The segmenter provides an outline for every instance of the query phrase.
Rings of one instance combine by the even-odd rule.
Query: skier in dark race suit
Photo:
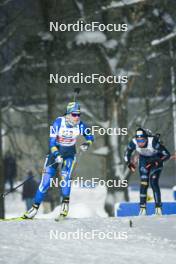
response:
[[[154,198],[155,202],[155,214],[162,215],[162,209],[161,194],[159,184],[159,180],[163,167],[163,163],[170,158],[170,153],[160,141],[159,136],[153,136],[149,134],[143,128],[137,128],[135,137],[129,142],[124,158],[130,170],[133,172],[135,171],[136,167],[131,160],[131,156],[134,150],[139,153],[139,170],[141,182],[140,183],[140,215],[146,215],[147,213],[146,209],[147,193],[149,182],[153,191]]]

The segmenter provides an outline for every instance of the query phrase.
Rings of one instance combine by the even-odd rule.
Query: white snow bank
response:
[[[70,208],[69,217],[81,218],[86,217],[106,217],[107,215],[104,209],[104,204],[106,197],[106,187],[99,185],[94,188],[81,188],[73,185],[70,202]],[[14,192],[6,196],[5,200],[6,218],[11,217],[16,217],[22,215],[25,211],[25,204],[21,197],[21,193],[18,192]],[[44,218],[53,219],[57,216],[60,211],[60,206],[56,207],[53,212],[47,214],[43,214],[43,206],[41,205],[37,218]],[[164,202],[174,201],[173,194],[173,189],[163,189],[162,187],[161,191],[163,203]],[[129,194],[131,202],[139,202],[139,191],[129,186]],[[148,194],[152,199],[153,202],[153,194],[151,188],[148,189]],[[18,189],[21,192],[22,188]]]
[[[70,206],[69,217],[81,218],[84,217],[106,217],[107,215],[105,211],[104,210],[104,203],[106,196],[106,190],[104,186],[98,186],[95,188],[81,188],[74,185],[73,186],[71,193]],[[6,196],[5,200],[6,218],[12,217],[16,217],[21,215],[26,211],[24,202],[21,198],[21,193],[17,192],[14,192]],[[56,207],[53,212],[52,212],[48,214],[43,214],[43,207],[42,204],[36,217],[37,218],[44,218],[53,219],[57,216],[60,211],[60,206]],[[21,187],[19,191],[23,191]]]

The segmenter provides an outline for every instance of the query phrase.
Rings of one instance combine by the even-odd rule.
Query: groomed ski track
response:
[[[56,222],[52,219],[37,219],[36,221],[8,222],[0,222],[0,229],[1,238],[0,249],[0,262],[4,264],[9,263],[20,264],[24,263],[35,264],[43,263],[50,264],[60,263],[65,264],[81,263],[88,264],[96,263],[121,264],[125,263],[156,264],[176,264],[176,216],[164,216],[160,217],[152,216],[142,217],[122,218],[89,218],[67,219],[60,222]],[[71,234],[75,232],[83,235],[87,232],[94,232],[91,230],[96,230],[96,234],[112,232],[116,233],[116,239],[100,239],[98,236],[91,239],[80,238],[76,240],[72,237],[61,239],[58,234]],[[129,224],[130,219],[132,219],[132,228]]]

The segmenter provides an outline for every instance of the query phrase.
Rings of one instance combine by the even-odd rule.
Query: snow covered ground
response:
[[[42,207],[37,219],[33,221],[13,222],[0,222],[0,232],[1,236],[0,253],[0,262],[5,264],[8,263],[32,263],[37,264],[44,263],[62,263],[66,264],[81,263],[117,263],[146,264],[151,263],[155,264],[160,263],[174,264],[176,260],[176,216],[168,216],[158,217],[154,216],[142,217],[132,217],[132,227],[129,226],[130,218],[107,218],[103,208],[106,191],[104,187],[92,188],[94,189],[74,188],[72,191],[71,205],[69,218],[61,222],[55,222],[53,219],[60,208],[56,208],[52,213],[46,215],[42,214]],[[21,215],[25,209],[24,204],[21,200],[20,193],[14,193],[7,196],[6,201],[6,208],[7,212],[6,217]],[[169,201],[173,200],[171,190],[166,190],[162,190],[164,200]],[[130,190],[130,196],[133,202],[138,200],[138,192],[134,190]]]
[[[146,264],[150,263],[159,264],[161,263],[174,264],[176,256],[176,216],[171,216],[167,217],[139,217],[133,218],[133,228],[129,227],[129,218],[93,218],[69,219],[57,223],[50,219],[19,222],[1,222],[0,227],[1,231],[0,260],[3,264],[10,263],[32,263],[36,264],[41,263],[52,264],[59,263],[69,264],[78,263],[125,263]],[[102,238],[102,234],[107,235],[109,232],[116,234],[115,239]],[[95,229],[97,236],[89,236],[93,239],[85,239],[84,237],[87,231],[90,235]],[[73,234],[82,234],[82,239],[74,239]],[[72,234],[72,237],[68,236],[68,234]],[[66,234],[65,239],[63,234]]]

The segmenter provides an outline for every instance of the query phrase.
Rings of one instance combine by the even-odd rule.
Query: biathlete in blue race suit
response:
[[[56,119],[50,129],[49,149],[49,153],[46,158],[44,166],[44,169],[41,181],[35,196],[34,203],[31,209],[24,214],[24,218],[33,218],[36,214],[40,205],[44,198],[46,193],[50,186],[50,179],[54,177],[56,174],[59,164],[61,164],[61,178],[64,183],[65,184],[61,184],[62,202],[60,215],[67,216],[69,208],[69,200],[71,188],[70,183],[72,173],[76,160],[76,145],[77,139],[79,135],[83,135],[87,141],[81,145],[80,148],[81,151],[86,151],[92,143],[94,141],[94,137],[91,133],[91,129],[84,123],[80,119],[80,107],[79,103],[75,102],[70,102],[67,107],[67,111],[65,116],[59,117]]]

